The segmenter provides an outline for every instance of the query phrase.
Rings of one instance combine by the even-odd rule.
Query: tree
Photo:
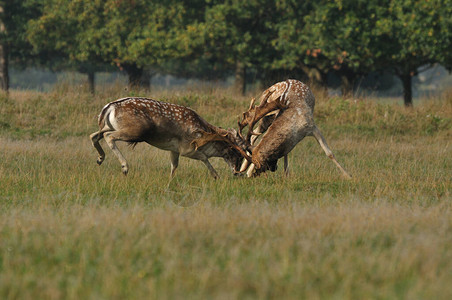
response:
[[[343,94],[348,94],[352,92],[355,80],[359,77],[375,69],[375,59],[380,55],[380,51],[373,51],[376,47],[373,36],[376,20],[376,11],[380,8],[384,1],[339,1],[296,2],[286,1],[286,17],[278,24],[279,32],[278,37],[273,42],[275,46],[281,53],[280,57],[275,61],[275,65],[291,69],[302,69],[308,76],[311,82],[326,87],[328,74],[333,72],[339,75]]]
[[[235,88],[239,93],[244,93],[246,89],[246,69],[261,66],[269,61],[274,51],[270,43],[271,36],[275,34],[275,30],[272,20],[278,19],[275,1],[265,0],[244,1],[234,0],[228,1],[218,1],[210,5],[206,9],[206,13],[205,22],[199,26],[204,34],[206,46],[204,52],[208,60],[212,61],[235,74]]]
[[[303,35],[306,40],[313,41],[307,45],[314,48],[307,50],[311,57],[315,50],[327,62],[323,62],[324,69],[337,74],[341,80],[341,89],[343,95],[348,95],[353,92],[354,84],[357,78],[375,70],[375,62],[380,54],[372,33],[376,23],[376,13],[380,8],[385,6],[385,1],[358,1],[344,0],[335,2],[326,1],[318,2],[311,14],[306,17],[306,25],[303,30]]]
[[[422,70],[436,63],[440,63],[451,69],[452,29],[452,0],[432,0],[428,1],[418,0],[405,0],[399,1],[391,0],[386,10],[380,11],[375,31],[378,38],[379,51],[383,53],[378,61],[379,65],[391,69],[400,79],[403,85],[405,106],[412,106],[412,77],[416,75]]]
[[[148,67],[157,67],[168,59],[189,55],[193,49],[186,43],[190,38],[190,28],[186,28],[185,10],[184,2],[177,1],[126,0],[122,1],[110,0],[104,1],[98,0],[94,1],[84,0],[80,1],[46,0],[43,15],[39,19],[29,22],[29,37],[36,50],[51,49],[62,51],[73,61],[97,64],[106,63],[114,65],[128,74],[129,86],[133,88],[149,86],[149,73],[145,73]],[[147,82],[143,82],[144,75],[148,75]]]
[[[31,46],[26,39],[26,25],[27,21],[39,15],[39,11],[40,7],[35,0],[19,1],[21,0],[2,0],[0,3],[0,88],[6,91],[9,89],[9,65],[11,60],[18,64],[22,64],[24,65],[31,62],[37,57],[32,56]]]
[[[0,47],[0,88],[3,90],[8,91],[9,87],[8,63],[8,46],[6,41],[7,32],[6,27],[3,20],[5,19],[4,14],[4,7],[3,9],[4,4],[0,2],[0,34],[1,38]]]
[[[272,70],[287,70],[291,72],[304,73],[312,84],[318,85],[326,88],[327,82],[327,76],[330,69],[330,61],[323,55],[322,50],[316,45],[318,36],[313,37],[305,33],[305,29],[309,20],[306,20],[310,14],[314,14],[315,3],[311,1],[282,0],[277,8],[280,12],[281,18],[276,21],[275,26],[277,33],[275,37],[270,41],[277,54],[273,58],[268,68]]]
[[[347,0],[304,2],[300,3],[287,0],[285,17],[278,25],[278,38],[273,41],[276,49],[282,53],[275,61],[275,66],[292,69],[302,68],[314,82],[325,81],[328,73],[334,72],[340,76],[342,83],[342,90],[344,94],[350,93],[357,78],[376,70],[383,71],[389,69],[400,78],[404,89],[404,103],[408,106],[412,105],[412,77],[427,67],[436,63],[440,63],[451,68],[451,52],[452,5],[451,0],[434,0],[428,1],[414,0],[383,0],[361,1]]]
[[[391,69],[403,81],[405,105],[411,105],[411,78],[424,67],[438,62],[452,70],[451,47],[452,0],[371,0],[367,1],[343,0],[328,1],[264,0],[239,1],[197,0],[81,0],[75,1],[53,0],[27,0],[23,3],[38,3],[43,15],[28,22],[28,38],[35,48],[36,54],[42,56],[43,50],[55,55],[62,54],[83,68],[89,74],[96,65],[107,63],[127,72],[130,86],[143,86],[145,81],[149,82],[149,70],[178,74],[213,74],[212,70],[221,70],[221,76],[234,73],[236,90],[243,93],[246,88],[247,69],[256,73],[256,77],[266,80],[275,80],[290,75],[306,75],[312,83],[326,87],[328,75],[334,72],[341,78],[343,94],[350,94],[357,78],[374,71]],[[10,35],[8,24],[3,17],[5,31]],[[0,55],[3,50],[8,48],[0,46]]]

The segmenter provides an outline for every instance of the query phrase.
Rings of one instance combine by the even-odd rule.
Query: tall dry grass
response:
[[[186,209],[167,205],[150,209],[140,204],[117,206],[67,204],[57,209],[43,208],[36,210],[13,208],[0,221],[2,232],[2,298],[39,298],[62,299],[99,298],[117,299],[132,298],[331,298],[449,298],[452,294],[450,285],[452,253],[450,249],[451,235],[450,201],[428,207],[396,205],[383,201],[364,203],[359,199],[350,198],[346,203],[307,205],[299,202],[271,205],[257,201],[220,207],[208,202]]]
[[[422,298],[449,299],[452,295],[452,251],[451,246],[452,221],[451,196],[452,180],[451,135],[452,98],[450,93],[437,98],[419,101],[412,110],[398,104],[369,99],[349,99],[317,97],[315,118],[337,158],[354,177],[346,181],[312,138],[305,138],[290,155],[291,173],[287,178],[279,171],[254,179],[234,178],[222,160],[212,160],[222,178],[214,182],[203,164],[182,157],[173,185],[166,189],[170,166],[168,153],[140,144],[133,150],[125,145],[119,145],[131,165],[129,176],[122,176],[118,162],[108,148],[106,161],[100,168],[95,164],[96,154],[87,136],[97,129],[96,116],[106,102],[130,94],[119,87],[99,91],[99,95],[91,96],[82,89],[63,84],[50,93],[12,91],[9,96],[0,96],[0,298],[18,299],[231,298]],[[190,106],[212,123],[225,127],[235,127],[236,115],[247,108],[249,97],[236,96],[228,90],[195,88],[187,91],[156,90],[149,95],[143,92],[132,93]]]

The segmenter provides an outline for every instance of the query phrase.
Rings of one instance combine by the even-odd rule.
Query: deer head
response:
[[[199,131],[201,137],[195,139],[191,142],[195,147],[196,150],[212,142],[222,142],[225,152],[223,156],[224,160],[231,168],[235,174],[239,173],[241,163],[243,159],[245,159],[250,162],[252,161],[251,157],[246,153],[250,150],[243,138],[241,137],[235,129],[230,129],[226,130],[221,128],[217,128],[214,132]]]

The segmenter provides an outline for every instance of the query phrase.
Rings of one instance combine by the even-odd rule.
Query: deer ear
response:
[[[231,128],[228,129],[229,133],[230,134],[235,138],[239,137],[238,136],[238,133],[235,129]]]
[[[196,150],[201,147],[213,140],[216,134],[209,133],[201,130],[199,131],[197,131],[196,134],[197,138],[193,139],[191,143],[192,144],[195,146],[195,150]]]

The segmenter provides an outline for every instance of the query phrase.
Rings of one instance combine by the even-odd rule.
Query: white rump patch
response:
[[[117,130],[119,129],[119,125],[118,124],[115,117],[115,111],[113,107],[111,107],[110,111],[107,111],[108,115],[108,121],[107,123],[109,127],[113,130]]]

